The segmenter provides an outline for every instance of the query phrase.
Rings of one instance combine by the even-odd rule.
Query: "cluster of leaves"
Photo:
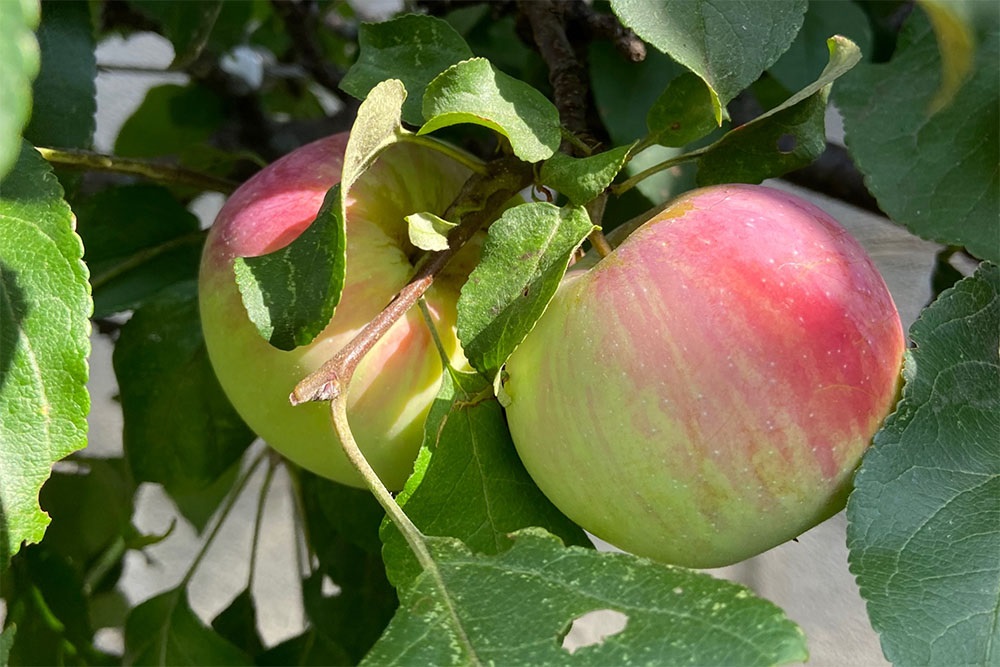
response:
[[[773,3],[612,1],[607,9],[651,47],[643,63],[628,62],[605,40],[584,45],[589,85],[607,145],[574,144],[574,156],[559,151],[567,135],[538,54],[520,40],[515,20],[483,4],[360,26],[347,3],[321,3],[314,14],[267,2],[19,2],[0,14],[0,127],[0,567],[6,612],[0,659],[23,663],[291,664],[520,662],[774,664],[805,659],[803,634],[780,610],[737,585],[633,557],[593,551],[583,532],[547,503],[516,458],[493,387],[505,361],[544,310],[571,259],[597,225],[607,231],[695,184],[760,181],[812,163],[826,148],[824,116],[834,79],[850,152],[886,215],[915,234],[986,260],[975,275],[947,288],[914,326],[902,400],[860,470],[848,510],[851,561],[888,658],[905,664],[996,661],[1000,503],[1000,422],[1000,289],[998,219],[998,11],[981,3],[924,1],[897,34],[886,30],[878,3],[788,2]],[[276,139],[330,119],[335,85],[362,104],[343,99],[354,125],[343,174],[309,232],[281,253],[240,263],[236,275],[252,318],[265,337],[284,349],[308,342],[330,318],[344,282],[344,199],[352,184],[389,144],[406,140],[448,149],[437,137],[473,144],[487,135],[537,189],[560,192],[559,200],[509,207],[489,228],[488,242],[459,303],[459,335],[477,374],[445,373],[413,474],[397,501],[420,530],[433,565],[420,561],[371,497],[290,468],[312,557],[301,587],[310,628],[276,647],[263,647],[249,585],[208,627],[191,611],[186,590],[204,549],[176,587],[130,609],[118,587],[124,555],[170,536],[142,534],[132,525],[134,494],[142,483],[160,484],[208,544],[264,458],[249,446],[254,437],[228,404],[208,363],[197,315],[195,282],[203,232],[187,206],[204,189],[224,190],[254,167],[251,152],[268,158],[289,148]],[[107,165],[82,152],[93,144],[97,38],[134,28],[157,30],[174,45],[173,71],[187,73],[189,82],[155,87],[121,129]],[[98,458],[86,434],[90,318],[111,332],[124,424],[124,453]],[[603,608],[628,616],[622,633],[569,655],[561,644],[574,619]],[[431,253],[447,248],[454,221],[414,214],[409,220],[415,245]],[[78,162],[162,181],[98,179],[51,167]],[[282,298],[301,256],[310,261],[308,300]],[[734,128],[726,109],[748,94],[768,110]],[[100,628],[123,628],[124,657],[100,652],[93,639]],[[323,595],[324,578],[339,584],[339,596]],[[170,168],[144,159],[170,155]]]

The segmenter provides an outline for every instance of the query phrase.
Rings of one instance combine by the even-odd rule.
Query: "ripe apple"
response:
[[[695,567],[718,567],[743,560],[798,535],[842,509],[859,459],[895,401],[905,341],[897,310],[879,273],[860,245],[828,214],[795,196],[762,186],[726,185],[688,192],[636,231],[591,270],[570,272],[539,322],[507,363],[508,421],[517,450],[533,479],[556,506],[591,533],[625,550],[670,563]]]
[[[247,316],[234,280],[233,258],[266,254],[288,244],[312,222],[328,189],[338,182],[348,135],[339,134],[308,144],[268,166],[240,187],[225,203],[208,235],[202,259],[199,282],[200,310],[209,358],[228,397],[249,426],[270,445],[300,466],[342,483],[360,485],[362,480],[347,460],[332,429],[328,404],[316,403],[292,407],[288,397],[295,384],[343,347],[411,278],[417,251],[409,242],[405,216],[423,210],[439,214],[451,203],[469,174],[468,169],[434,151],[400,143],[389,148],[350,190],[347,202],[347,273],[342,298],[328,327],[310,344],[291,351],[280,351],[261,338]],[[423,421],[439,387],[442,368],[439,355],[419,309],[413,309],[390,329],[359,365],[348,390],[348,418],[358,444],[387,487],[402,488],[422,439]],[[457,297],[479,249],[471,243],[437,279],[425,297],[447,353],[458,367],[465,363],[455,331]]]

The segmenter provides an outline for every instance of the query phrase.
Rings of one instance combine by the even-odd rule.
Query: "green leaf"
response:
[[[255,664],[261,667],[271,666],[276,667],[304,666],[327,667],[331,665],[341,665],[352,664],[351,660],[344,650],[326,638],[321,632],[313,627],[303,633],[280,643],[255,657]]]
[[[473,57],[473,53],[462,37],[446,21],[430,16],[409,14],[380,23],[360,25],[358,36],[359,56],[356,62],[342,79],[341,88],[358,99],[364,99],[375,85],[387,79],[399,79],[410,94],[403,106],[402,117],[411,125],[420,125],[423,121],[421,106],[424,90],[436,76],[456,63]]]
[[[495,556],[477,556],[455,539],[433,538],[431,542],[438,572],[423,572],[401,595],[401,608],[362,665],[413,664],[548,664],[625,665],[629,664],[772,665],[804,660],[807,656],[803,634],[775,605],[757,598],[741,586],[705,575],[627,555],[563,546],[554,537],[534,528],[515,533],[513,547]],[[597,645],[579,648],[572,655],[560,645],[573,620],[591,611],[611,609],[627,616],[625,629]]]
[[[941,84],[931,103],[930,110],[934,112],[939,111],[950,103],[971,72],[975,61],[976,44],[975,25],[980,18],[986,18],[991,10],[980,6],[986,3],[967,0],[920,0],[920,5],[927,14],[936,35],[941,59]]]
[[[481,260],[462,289],[458,304],[458,333],[465,353],[471,365],[492,380],[544,311],[562,279],[572,254],[594,228],[586,212],[580,207],[559,207],[543,202],[521,204],[505,211],[490,227]]]
[[[9,663],[9,658],[12,647],[15,641],[17,628],[16,624],[8,621],[7,626],[0,635],[0,665],[6,667]]]
[[[310,343],[329,323],[343,288],[346,271],[346,240],[345,219],[342,212],[341,186],[337,184],[328,192],[313,222],[291,243],[274,252],[256,257],[237,257],[234,261],[235,278],[249,317],[262,337],[278,349],[287,350]]]
[[[41,54],[41,68],[33,87],[34,102],[30,121],[23,135],[34,144],[66,148],[90,148],[96,124],[96,79],[97,71],[94,40],[89,4],[85,2],[48,2],[43,5],[42,20],[37,33]]]
[[[75,233],[72,211],[63,199],[63,192],[49,165],[26,142],[13,169],[0,184],[0,381],[0,571],[24,541],[39,542],[50,519],[38,506],[38,493],[54,462],[85,446],[90,399],[87,390],[91,301],[80,239]]]
[[[431,213],[424,212],[410,215],[405,218],[408,225],[408,234],[410,242],[417,248],[427,251],[442,251],[448,249],[448,233],[457,225]]]
[[[978,47],[976,69],[949,106],[929,116],[929,110],[939,90],[940,55],[930,24],[922,12],[914,12],[903,29],[896,53],[890,63],[861,66],[839,83],[834,100],[843,115],[847,146],[879,206],[890,218],[921,237],[948,245],[961,245],[980,258],[1000,263],[1000,240],[996,229],[1000,214],[1000,148],[1000,79],[994,74],[1000,54],[1000,34],[996,27],[1000,9],[993,3],[982,3],[992,18],[984,23],[992,26]]]
[[[710,90],[699,77],[691,73],[684,73],[673,80],[649,110],[646,123],[649,129],[650,139],[663,146],[680,147],[705,136],[718,127],[715,116],[713,99]]]
[[[126,157],[162,157],[168,155],[179,155],[207,141],[225,119],[222,100],[215,93],[200,85],[180,86],[173,83],[150,88],[141,105],[124,123],[116,140],[114,152],[118,155]],[[162,3],[172,5],[186,5],[195,3]]]
[[[401,131],[400,112],[407,93],[399,80],[389,80],[376,85],[360,107],[345,150],[340,182],[329,190],[313,222],[287,246],[266,255],[234,259],[236,281],[249,317],[263,338],[279,349],[288,350],[310,343],[329,323],[339,302],[346,279],[346,201],[351,188],[384,150],[396,142]]]
[[[441,387],[426,421],[424,440],[413,474],[398,498],[407,514],[424,534],[457,538],[478,554],[496,554],[512,545],[509,535],[520,528],[539,526],[555,533],[567,543],[591,546],[586,534],[547,500],[528,475],[516,453],[508,431],[502,409],[494,397],[491,384],[477,374],[452,371],[443,375]],[[381,529],[387,573],[394,586],[401,590],[420,574],[420,567],[401,534],[387,519]]]
[[[721,124],[725,105],[758,78],[761,73],[773,64],[790,45],[802,24],[807,5],[805,0],[763,3],[752,0],[668,0],[653,4],[645,0],[611,0],[612,9],[624,25],[630,28],[645,41],[687,67],[704,80],[711,90],[716,123]]]
[[[841,35],[856,43],[864,58],[870,60],[873,40],[872,30],[866,14],[859,4],[842,0],[810,0],[803,24],[794,41],[777,62],[767,70],[787,91],[795,91],[805,87],[817,78],[828,62],[829,54],[826,41],[833,35]]]
[[[242,454],[255,437],[233,409],[218,383],[209,361],[201,331],[197,302],[197,285],[186,281],[161,292],[135,313],[122,329],[114,351],[113,362],[120,390],[124,423],[123,440],[128,460],[136,480],[161,483],[170,493],[202,490],[220,477]]]
[[[0,13],[0,90],[5,91],[0,97],[0,180],[4,177],[14,165],[22,149],[21,133],[30,116],[32,107],[32,96],[31,83],[39,72],[40,62],[39,46],[33,32],[40,20],[40,0],[16,0],[12,2],[5,2],[4,11]]]
[[[249,588],[238,593],[231,603],[212,620],[212,628],[224,639],[250,656],[255,656],[263,651],[263,645],[257,630],[257,616],[253,597]]]
[[[887,658],[895,663],[933,665],[996,664],[1000,656],[1000,627],[996,622],[1000,581],[1000,421],[1000,268],[985,263],[975,275],[942,294],[909,330],[914,345],[904,367],[905,386],[896,412],[889,417],[863,461],[848,506],[850,564]]]
[[[574,205],[584,205],[591,201],[607,188],[623,167],[633,145],[618,147],[586,158],[573,158],[559,151],[543,163],[540,173],[541,182],[566,195]]]
[[[127,620],[124,634],[125,648],[124,663],[131,665],[164,665],[181,666],[232,665],[236,666],[253,664],[249,657],[215,632],[202,623],[190,608],[186,592],[182,589],[173,589],[145,601],[133,609]]]
[[[164,2],[160,0],[130,0],[130,4],[160,24],[166,37],[173,43],[175,56],[171,69],[182,69],[194,63],[205,50],[221,53],[240,43],[252,14],[253,2],[227,2],[223,0],[201,0],[197,2]]]
[[[380,636],[398,606],[396,592],[387,580],[378,532],[384,512],[368,491],[347,487],[304,472],[301,476],[302,498],[311,546],[320,565],[302,584],[305,609],[319,635],[328,645],[344,652],[350,658],[338,662],[358,663]],[[339,586],[340,592],[335,597],[323,591],[323,581],[325,577]]]
[[[560,147],[561,135],[558,110],[535,88],[498,70],[488,60],[475,58],[457,64],[440,74],[427,86],[423,101],[423,115],[427,122],[419,129],[419,134],[425,134],[441,128],[461,123],[471,123],[488,127],[507,137],[516,156],[527,162],[537,162],[548,158]]]
[[[698,160],[698,185],[738,182],[758,183],[767,178],[778,176],[808,164],[820,156],[826,147],[825,116],[829,92],[833,81],[847,72],[859,62],[861,56],[856,44],[845,38],[837,36],[828,39],[829,63],[818,79],[777,107],[748,123],[733,129],[718,141],[706,148]]]
[[[94,316],[98,318],[139,307],[160,290],[176,283],[197,278],[202,245],[205,237],[196,218],[164,187],[146,184],[134,184],[106,189],[84,200],[77,208],[79,234],[83,240],[94,293]]]
[[[195,529],[199,534],[203,531],[222,503],[232,490],[241,468],[241,460],[238,460],[220,474],[217,479],[200,488],[188,487],[182,488],[172,487],[168,489],[169,494],[180,513]],[[138,537],[139,541],[153,540],[151,544],[162,540],[167,535],[150,537],[144,536]],[[173,531],[173,524],[167,532]]]

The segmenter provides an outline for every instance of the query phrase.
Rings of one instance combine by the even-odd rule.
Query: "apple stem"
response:
[[[202,190],[213,191],[229,195],[240,185],[230,180],[184,168],[149,161],[102,154],[90,151],[36,147],[37,151],[50,163],[83,170],[100,171],[138,175],[153,181],[171,185],[182,185],[191,186]]]
[[[466,167],[471,171],[478,174],[484,174],[488,172],[486,163],[478,157],[449,144],[436,139],[405,130],[401,130],[397,135],[400,140],[434,150],[447,156]]]
[[[449,233],[449,249],[424,254],[418,263],[415,275],[377,316],[367,323],[350,342],[319,368],[301,381],[288,397],[293,406],[312,401],[333,400],[346,393],[348,384],[358,364],[382,337],[423,295],[447,264],[481,227],[494,219],[497,210],[513,196],[532,182],[532,166],[510,157],[487,163],[487,173],[473,175],[466,183],[459,195],[442,217],[446,219],[460,211],[461,222]]]
[[[432,338],[441,360],[443,369],[450,367],[450,360],[441,340],[440,336],[425,298],[421,297],[418,301],[418,305],[420,309],[426,324],[431,334]]]
[[[369,489],[383,508],[390,519],[398,528],[423,569],[428,570],[436,570],[436,565],[426,543],[425,536],[409,518],[395,500],[362,453],[354,438],[347,416],[347,398],[345,393],[332,400],[330,406],[332,423],[347,458],[358,471]]]

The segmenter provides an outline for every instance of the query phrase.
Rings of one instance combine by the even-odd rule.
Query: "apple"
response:
[[[720,567],[748,558],[794,537],[842,509],[861,455],[895,403],[905,343],[899,316],[884,281],[863,248],[828,214],[796,196],[762,186],[727,185],[700,189],[681,196],[590,269],[569,272],[541,319],[508,361],[504,388],[510,402],[506,413],[517,450],[533,480],[556,506],[589,532],[631,553],[690,567]]]
[[[339,180],[348,134],[339,134],[313,142],[272,163],[241,186],[225,203],[208,235],[201,262],[199,282],[200,311],[208,355],[225,392],[247,424],[272,447],[302,467],[339,482],[360,487],[362,480],[348,461],[332,429],[328,403],[314,403],[293,407],[288,400],[292,388],[341,348],[411,279],[419,252],[409,243],[405,216],[422,210],[440,214],[453,200],[470,173],[464,166],[434,151],[406,144],[392,145],[349,191],[347,202],[347,274],[341,300],[329,325],[311,344],[284,352],[266,343],[249,320],[233,277],[234,258],[266,254],[287,245],[313,221],[326,193]],[[422,439],[423,421],[439,387],[442,368],[440,357],[420,310],[415,308],[393,326],[360,364],[350,385],[347,399],[349,423],[360,447],[384,483],[393,490],[403,487]],[[479,252],[472,243],[455,258],[426,294],[426,300],[447,354],[458,368],[466,364],[455,332],[456,304],[461,286]]]

